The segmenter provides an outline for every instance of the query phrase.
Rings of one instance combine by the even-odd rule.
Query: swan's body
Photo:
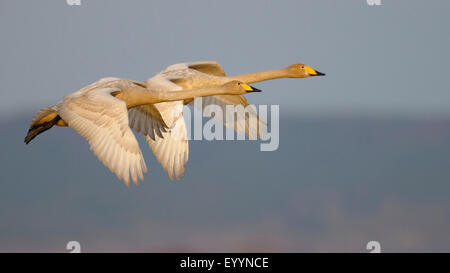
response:
[[[251,83],[280,78],[300,78],[314,76],[325,75],[303,64],[295,64],[282,69],[238,75],[237,76],[227,77],[221,66],[216,62],[195,62],[193,63],[180,63],[169,66],[162,71],[146,81],[147,89],[163,92],[168,91],[177,91],[218,86],[234,80],[238,80],[247,83]],[[182,101],[166,102],[153,105],[160,113],[163,120],[171,129],[154,138],[146,137],[147,142],[166,172],[168,172],[172,180],[174,175],[179,178],[184,172],[188,157],[189,146],[188,144],[186,124],[182,114],[183,105],[190,103],[192,99]],[[265,122],[260,119],[255,111],[250,107],[248,118],[244,115],[239,115],[237,121],[231,121],[223,120],[225,126],[233,128],[239,133],[245,133],[251,139],[255,139],[260,133],[265,131]],[[244,96],[224,95],[216,95],[202,98],[202,109],[211,104],[218,105],[225,114],[226,105],[239,105],[248,106],[249,104]],[[177,160],[181,157],[183,160]]]
[[[104,78],[67,96],[55,106],[43,109],[34,118],[24,142],[29,143],[35,136],[55,125],[60,126],[68,126],[74,129],[88,141],[93,152],[107,167],[128,185],[130,176],[135,183],[143,179],[143,173],[148,171],[137,141],[131,129],[136,128],[150,138],[161,136],[165,132],[167,127],[158,110],[154,107],[154,103],[192,99],[196,97],[223,94],[231,94],[240,95],[248,92],[259,91],[243,83],[236,81],[217,87],[192,90],[180,92],[159,92],[149,91],[144,84],[138,82],[115,78]],[[146,113],[142,114],[139,110],[132,110],[137,107],[144,107]],[[181,156],[176,160],[182,160]]]

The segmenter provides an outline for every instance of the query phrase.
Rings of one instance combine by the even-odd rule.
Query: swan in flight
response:
[[[160,136],[167,126],[158,111],[152,105],[163,102],[184,100],[213,95],[240,95],[252,92],[260,92],[260,90],[239,81],[233,81],[216,87],[195,89],[178,92],[161,92],[149,91],[143,83],[116,78],[104,78],[71,94],[66,96],[55,106],[43,109],[34,117],[25,140],[27,144],[36,136],[54,126],[70,126],[89,142],[90,148],[100,161],[129,186],[131,178],[135,184],[144,179],[142,174],[148,171],[137,141],[129,125],[129,117],[136,118],[127,110],[145,106],[146,112],[150,117],[144,123],[145,128],[140,130],[148,136],[152,134]],[[181,156],[176,160],[183,161]]]
[[[162,71],[146,81],[147,89],[160,92],[177,91],[218,86],[234,80],[238,80],[247,84],[281,78],[302,78],[314,76],[323,76],[324,74],[304,64],[293,64],[285,68],[274,70],[244,74],[228,77],[220,65],[213,61],[203,62],[181,63],[168,66]],[[155,156],[171,179],[175,176],[178,180],[184,172],[188,157],[189,148],[185,121],[182,115],[183,105],[191,103],[193,99],[159,103],[153,105],[159,112],[165,123],[171,129],[155,137],[146,135],[146,139]],[[265,122],[260,119],[255,111],[250,108],[248,118],[243,114],[238,113],[238,119],[232,121],[222,120],[226,127],[234,128],[239,133],[245,133],[250,139],[254,139],[265,131]],[[242,105],[246,108],[249,104],[243,95],[216,95],[202,98],[202,109],[211,104],[218,105],[222,110],[224,114],[226,105]],[[145,115],[146,110],[142,106],[130,110],[135,115]],[[132,122],[132,125],[142,127],[142,125]],[[185,160],[179,161],[181,155]]]

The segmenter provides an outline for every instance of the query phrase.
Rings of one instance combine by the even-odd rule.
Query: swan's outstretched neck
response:
[[[223,86],[215,87],[198,89],[178,91],[168,92],[148,92],[148,90],[141,88],[130,87],[126,87],[116,93],[112,93],[113,96],[126,102],[127,108],[131,108],[142,105],[149,104],[153,104],[162,102],[175,101],[190,99],[197,97],[216,95],[229,94],[229,90],[228,90]]]
[[[287,69],[284,68],[282,69],[265,71],[261,72],[257,72],[244,74],[228,77],[228,79],[241,81],[247,83],[252,83],[275,79],[288,77],[288,73]]]

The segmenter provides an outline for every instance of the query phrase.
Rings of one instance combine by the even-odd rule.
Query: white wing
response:
[[[166,125],[171,128],[168,132],[163,132],[161,136],[155,136],[148,134],[146,139],[155,156],[164,169],[172,180],[174,175],[178,178],[184,173],[188,157],[189,146],[185,121],[182,115],[183,101],[169,102],[155,104],[154,106],[159,112]],[[225,72],[217,62],[194,62],[192,63],[181,63],[172,65],[167,67],[161,72],[146,81],[146,86],[149,91],[160,91],[158,92],[183,90],[183,88],[175,83],[174,80],[205,73],[214,76],[225,76]],[[246,124],[246,116],[242,114],[238,116],[236,121],[225,122],[226,126],[234,128],[240,133],[246,133],[253,140],[259,133],[258,127],[264,131],[264,125],[252,108]],[[209,98],[216,100],[218,105],[224,109],[227,104],[235,102],[237,100],[245,106],[249,104],[242,95],[233,100],[225,96],[214,96]],[[204,100],[206,103],[211,100]],[[251,122],[254,120],[258,122]]]
[[[69,126],[75,130],[89,142],[91,150],[98,158],[106,166],[129,186],[130,174],[134,183],[138,184],[138,179],[143,180],[143,172],[148,171],[137,141],[128,124],[128,114],[125,102],[111,96],[111,92],[119,91],[119,88],[97,88],[92,89],[87,92],[75,93],[67,97],[61,102],[57,104],[57,110],[62,119],[67,122]]]
[[[173,179],[174,175],[178,180],[185,171],[185,165],[188,159],[189,145],[187,137],[187,131],[185,121],[182,115],[183,105],[183,101],[176,101],[172,102],[165,102],[152,105],[157,109],[165,123],[170,129],[160,135],[155,135],[153,139],[150,134],[146,136],[146,139],[157,160],[162,166],[164,170],[168,172],[170,178]],[[169,80],[167,76],[160,73],[146,81],[147,88],[150,92],[153,91],[162,92],[182,90],[182,88]]]
[[[165,123],[168,127],[172,127],[174,123],[178,118],[182,112],[182,107],[176,107],[183,101],[176,101],[174,102],[165,102],[154,104],[153,105],[157,110],[160,114]],[[170,81],[168,77],[160,73],[149,79],[146,82],[147,91],[152,92],[165,92],[183,90],[180,86]]]
[[[174,175],[178,180],[185,172],[185,165],[188,161],[189,149],[189,145],[187,137],[187,131],[185,121],[182,115],[176,120],[172,128],[167,132],[163,133],[163,137],[156,136],[154,140],[148,136],[146,138],[150,148],[153,152],[158,161],[162,166],[164,170],[168,172],[170,179],[173,179]]]
[[[191,62],[174,64],[169,66],[164,69],[161,73],[169,73],[173,75],[174,75],[178,72],[186,73],[189,69],[191,69],[207,74],[215,76],[226,76],[226,75],[223,69],[217,62],[213,61],[204,61],[200,62]]]
[[[162,136],[161,133],[166,131],[167,126],[161,116],[158,110],[154,107],[153,103],[132,108],[128,110],[129,119],[131,128],[140,133],[154,137],[155,134]],[[140,82],[118,78],[108,77],[107,78],[103,78],[93,83],[70,95],[67,97],[73,96],[77,96],[82,93],[98,88],[104,88],[108,87],[121,89],[125,87],[134,87],[138,86],[146,89],[146,85]]]
[[[203,62],[180,63],[168,66],[161,72],[167,81],[190,76],[194,76],[196,75],[189,71],[190,69],[210,75],[214,76],[225,77],[226,75],[222,67],[217,62],[211,61],[207,61]],[[248,117],[242,113],[238,113],[237,117],[235,121],[218,120],[219,122],[223,122],[226,127],[233,128],[240,134],[244,133],[251,139],[255,139],[268,131],[266,129],[267,123],[260,118],[252,107],[248,112]],[[214,96],[202,97],[202,109],[209,105],[217,105],[221,108],[224,115],[225,113],[226,105],[241,105],[245,107],[249,105],[249,104],[245,97],[241,95],[218,95]],[[179,86],[171,82],[174,86]]]
[[[196,99],[201,99],[202,103],[193,103],[194,106],[198,106],[201,105],[203,110],[209,105],[215,105],[219,106],[222,110],[223,115],[222,119],[218,120],[219,122],[223,122],[224,125],[229,128],[233,128],[237,133],[247,135],[251,139],[255,139],[263,134],[267,132],[267,123],[259,117],[255,110],[251,107],[247,101],[244,96],[232,95],[221,95],[217,96],[211,96],[199,98]],[[236,117],[229,120],[225,118],[226,114],[226,106],[229,105],[236,107],[241,105],[244,108],[236,108]],[[247,113],[244,112],[245,109],[247,109]],[[217,120],[215,116],[213,118]]]
[[[165,132],[167,127],[158,110],[154,107],[153,103],[132,108],[128,110],[129,119],[131,128],[140,133],[152,136],[155,134],[162,136],[161,132]],[[79,95],[92,90],[100,88],[117,88],[121,89],[125,87],[141,87],[146,89],[146,85],[142,83],[135,81],[111,77],[105,77],[83,88],[78,91],[67,96],[64,98],[69,98],[73,96],[79,96]]]
[[[146,136],[150,136],[153,140],[157,136],[162,137],[162,133],[166,132],[167,128],[163,119],[160,113],[153,103],[148,105],[144,105],[132,108],[128,110],[129,119],[130,123],[130,127],[137,132],[142,134]]]

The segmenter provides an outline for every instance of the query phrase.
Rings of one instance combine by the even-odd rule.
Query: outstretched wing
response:
[[[184,74],[186,70],[191,69],[207,74],[215,76],[226,76],[226,75],[223,69],[217,62],[213,61],[203,61],[201,62],[190,62],[174,64],[169,66],[164,69],[161,73],[169,73],[172,75],[176,75],[176,72],[179,71]]]
[[[148,135],[154,139],[155,135],[162,136],[162,132],[166,132],[167,126],[164,121],[159,111],[154,104],[149,104],[145,105],[139,106],[129,109],[128,111],[130,123],[130,128],[136,131],[145,135]],[[144,84],[139,82],[133,81],[132,83],[147,89],[147,86]]]
[[[161,118],[164,122],[167,127],[172,127],[175,122],[179,117],[182,112],[182,101],[175,101],[173,102],[164,102],[153,104],[154,109],[160,114]],[[183,88],[178,85],[174,83],[170,80],[171,78],[166,75],[160,73],[151,78],[147,79],[146,84],[148,92],[167,92],[183,90]]]
[[[211,61],[207,61],[205,62],[195,62],[187,63],[185,64],[189,67],[188,68],[196,70],[203,73],[212,75],[217,76],[221,76],[225,77],[226,75],[223,69],[217,62]]]
[[[156,136],[154,140],[148,136],[146,138],[150,148],[153,152],[156,158],[166,172],[168,172],[170,179],[173,180],[174,176],[178,179],[185,173],[185,164],[187,163],[189,154],[189,145],[187,135],[187,131],[184,118],[181,114],[175,122],[172,128],[165,132],[162,137]]]
[[[251,139],[255,139],[263,134],[267,132],[266,127],[267,123],[261,119],[253,108],[254,107],[246,107],[250,105],[249,104],[245,97],[241,95],[221,95],[217,96],[211,96],[199,98],[196,98],[196,100],[201,99],[201,103],[195,103],[192,105],[197,106],[201,105],[203,110],[209,105],[215,105],[219,106],[222,111],[223,115],[223,120],[218,120],[219,122],[223,122],[224,125],[229,128],[233,128],[236,132],[240,134],[244,133]],[[225,118],[226,114],[226,105],[238,106],[242,104],[243,108],[236,108],[236,118],[229,120]],[[247,112],[242,111],[242,109],[247,110]]]
[[[108,87],[109,88],[98,88],[74,95],[66,97],[63,101],[57,104],[57,110],[62,119],[67,122],[69,126],[75,130],[87,140],[92,151],[98,158],[106,166],[129,186],[130,174],[134,183],[138,183],[138,179],[143,180],[143,173],[147,171],[147,168],[137,141],[133,133],[129,127],[127,106],[124,102],[112,96],[111,93],[121,89]]]
[[[146,136],[149,135],[153,140],[157,136],[162,137],[162,133],[166,132],[167,126],[164,121],[160,113],[153,103],[132,108],[128,110],[129,119],[130,123],[130,127],[137,132],[142,134]]]
[[[256,139],[256,137],[260,137],[262,133],[266,133],[266,129],[267,123],[261,119],[253,109],[249,109],[248,118],[238,114],[235,122],[223,120],[225,127],[234,128],[239,133],[244,133],[251,139]],[[226,74],[221,66],[217,62],[211,61],[204,62],[196,62],[175,64],[167,67],[163,72],[169,73],[175,76],[177,71],[181,71],[187,69],[192,69],[207,74],[215,76],[225,77]],[[249,104],[245,97],[241,95],[215,95],[215,96],[202,97],[202,103],[203,109],[207,106],[212,104],[217,105],[221,108],[224,114],[225,114],[226,105],[241,105],[245,107],[249,105]],[[173,78],[176,82],[176,77]],[[191,102],[193,100],[187,100]]]
[[[170,128],[160,135],[155,135],[152,139],[151,135],[147,135],[146,139],[157,160],[162,166],[164,170],[168,172],[170,178],[173,179],[174,175],[178,179],[184,174],[189,152],[189,148],[186,125],[183,116],[183,101],[175,101],[173,102],[166,102],[154,104],[155,109],[157,109],[165,123]],[[182,88],[171,81],[170,82],[168,75],[159,74],[147,80],[146,82],[148,90],[162,92],[182,90]]]

